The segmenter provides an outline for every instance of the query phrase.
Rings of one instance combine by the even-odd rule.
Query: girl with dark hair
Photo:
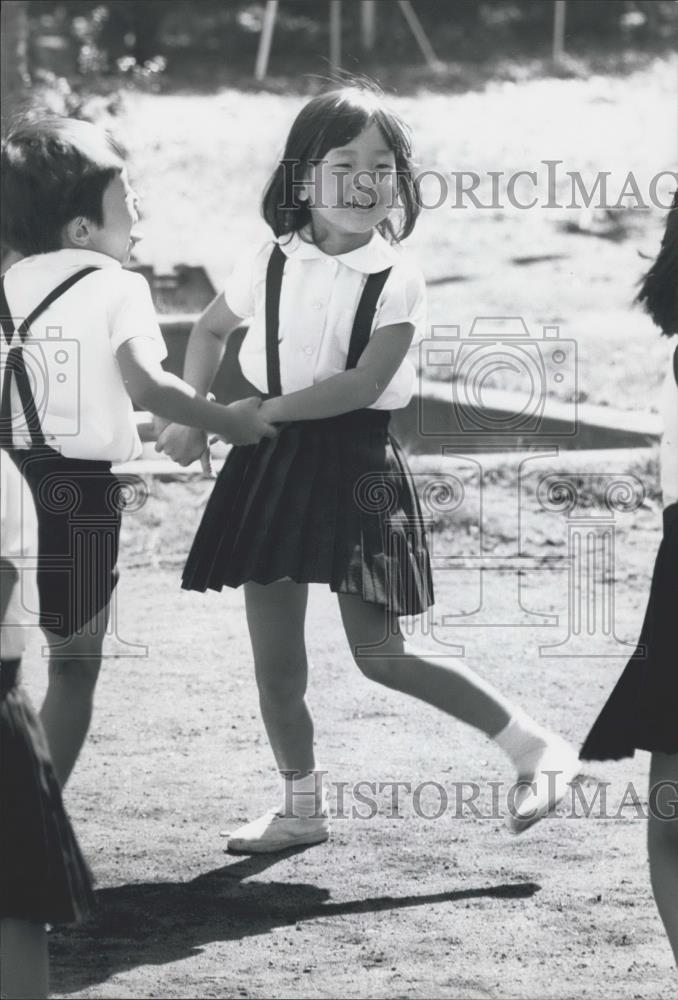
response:
[[[653,573],[649,600],[638,646],[587,737],[580,755],[583,760],[616,760],[634,756],[636,749],[651,751],[648,823],[648,847],[651,880],[655,899],[678,965],[678,345],[671,341],[661,406],[665,427],[661,449],[661,480],[664,506],[663,533]],[[644,278],[637,300],[642,303],[664,336],[678,336],[678,194],[676,190],[658,257]]]
[[[263,213],[276,238],[245,257],[190,334],[184,378],[207,391],[218,368],[227,338],[245,317],[253,317],[239,355],[244,374],[265,396],[261,417],[281,427],[275,444],[232,448],[207,505],[183,573],[183,588],[200,591],[243,585],[263,719],[283,782],[283,805],[236,831],[229,839],[230,850],[266,852],[326,840],[330,822],[314,753],[313,724],[305,698],[307,671],[304,629],[309,582],[325,583],[337,594],[345,633],[357,666],[370,679],[420,699],[483,731],[508,753],[522,783],[508,821],[513,832],[521,832],[555,806],[579,768],[576,753],[563,739],[545,730],[473,672],[442,657],[416,654],[404,641],[397,617],[422,614],[433,604],[433,587],[423,519],[414,483],[403,452],[389,430],[389,411],[410,403],[416,374],[406,356],[414,339],[423,337],[425,288],[420,270],[396,244],[411,232],[421,208],[408,128],[371,88],[349,87],[313,98],[298,115],[263,199]],[[205,435],[197,430],[168,426],[156,445],[185,465],[205,450]]]

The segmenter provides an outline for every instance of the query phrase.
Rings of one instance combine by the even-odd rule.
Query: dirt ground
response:
[[[493,781],[503,793],[514,778],[500,752],[479,734],[423,705],[371,685],[356,671],[346,647],[334,598],[322,588],[312,589],[307,630],[319,762],[330,774],[333,809],[344,787],[344,808],[328,845],[262,859],[228,856],[219,834],[276,803],[276,777],[258,711],[241,591],[199,596],[179,590],[180,568],[210,484],[155,481],[147,504],[124,527],[116,638],[102,672],[92,732],[67,792],[67,803],[99,886],[99,915],[83,928],[51,933],[53,988],[56,997],[242,997],[641,998],[665,1000],[675,995],[675,969],[650,895],[645,849],[645,822],[624,792],[629,781],[644,803],[649,756],[592,767],[578,788],[590,801],[598,778],[608,782],[609,818],[565,807],[524,836],[514,839],[492,807]],[[567,211],[440,211],[426,212],[411,240],[429,282],[430,322],[468,326],[475,315],[523,315],[531,331],[555,322],[580,349],[579,400],[646,410],[663,374],[666,350],[645,316],[629,308],[634,289],[661,232],[662,212],[625,213],[626,237],[618,242],[566,232]],[[482,527],[472,481],[460,509],[435,516],[437,602],[433,624],[421,641],[451,655],[463,644],[464,660],[545,722],[580,745],[624,662],[623,646],[611,657],[540,655],[540,648],[568,634],[567,518],[516,506],[515,483],[500,475],[487,478]],[[139,255],[162,271],[182,262],[204,264],[218,286],[245,244],[265,235],[258,214],[258,196],[301,97],[224,91],[213,94],[130,95],[116,130],[130,150],[133,179],[144,200],[146,238]],[[563,170],[612,171],[617,181],[633,169],[645,188],[651,174],[674,167],[675,60],[663,59],[630,76],[495,84],[472,94],[419,94],[396,99],[396,106],[415,126],[421,163],[445,170],[536,170],[544,159],[562,159]],[[659,527],[655,460],[636,471],[652,492],[640,510],[616,518],[616,560],[604,572],[614,595],[618,639],[632,642],[640,627]],[[376,815],[350,790],[359,782],[410,782],[394,817],[389,788],[375,793]],[[39,703],[46,674],[35,635],[26,667],[29,689]],[[463,782],[479,783],[478,816],[456,799],[469,797]],[[488,617],[457,622],[478,603],[482,581]],[[485,552],[499,560],[480,577],[477,557]],[[438,819],[423,818],[437,812],[444,792],[449,806]],[[530,567],[515,561],[517,536]]]
[[[625,789],[629,780],[644,803],[648,755],[630,761],[592,766],[578,787],[590,803],[597,778],[608,782],[608,819],[595,807],[587,819],[575,799],[521,838],[511,836],[492,807],[493,781],[500,801],[513,777],[501,752],[474,731],[428,707],[370,684],[354,668],[346,647],[334,597],[322,587],[312,587],[307,633],[311,664],[310,692],[320,765],[328,770],[335,818],[332,840],[325,845],[267,858],[229,856],[219,833],[275,804],[275,775],[258,710],[240,590],[202,596],[179,591],[182,555],[210,483],[153,481],[148,502],[125,526],[115,640],[109,642],[92,731],[67,793],[67,804],[98,882],[98,915],[80,930],[55,929],[50,938],[54,994],[58,997],[233,997],[664,998],[675,996],[675,972],[651,897],[644,849],[645,823]],[[493,574],[493,628],[441,627],[442,618],[473,605],[480,579],[465,559],[477,551],[477,527],[458,513],[441,519],[434,546],[459,572],[436,571],[437,601],[432,635],[420,637],[423,644],[454,654],[447,642],[465,645],[463,660],[579,745],[622,664],[622,657],[555,658],[539,654],[539,646],[566,637],[567,573],[553,559],[566,553],[566,529],[533,507],[520,531],[534,568],[518,577],[515,568]],[[618,637],[628,641],[638,633],[658,531],[658,510],[651,500],[626,519],[619,517],[614,585]],[[484,548],[507,557],[517,548],[506,517],[516,486],[500,478],[485,491]],[[37,634],[27,657],[27,686],[37,701],[45,684]],[[371,793],[361,782],[409,782],[396,817],[389,787]],[[522,607],[535,613],[528,628],[495,624],[515,620],[515,581],[520,579]],[[462,805],[471,787],[460,783],[478,782],[477,817]],[[559,615],[558,625],[541,626],[544,613]]]

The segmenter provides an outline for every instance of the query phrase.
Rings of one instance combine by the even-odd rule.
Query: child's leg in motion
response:
[[[245,584],[246,610],[255,663],[255,672],[264,724],[282,779],[282,806],[231,833],[228,844],[230,850],[264,852],[275,851],[300,844],[311,844],[327,839],[329,828],[327,816],[323,814],[324,804],[321,776],[315,770],[313,722],[305,699],[308,669],[304,637],[304,626],[308,592],[307,586],[287,581],[280,581],[266,586],[250,583]]]
[[[50,648],[49,677],[47,692],[39,715],[46,734],[55,772],[61,787],[65,785],[81,750],[91,722],[94,692],[101,664],[102,649],[109,613],[108,605],[78,633],[66,641],[52,633],[45,632]]]
[[[40,1000],[48,996],[48,960],[47,937],[45,925],[17,919],[3,919],[0,926],[2,979],[2,997],[8,1000]]]
[[[414,652],[405,642],[400,632],[397,617],[381,606],[370,604],[353,595],[338,595],[344,628],[356,663],[365,676],[392,689],[418,698],[482,731],[505,751],[516,767],[518,780],[532,787],[518,793],[508,823],[515,832],[521,832],[551,809],[566,791],[567,784],[579,770],[576,752],[563,739],[544,728],[473,671],[458,664],[452,665],[449,659],[439,660],[433,655]]]
[[[651,760],[650,778],[648,842],[651,881],[656,903],[672,947],[675,961],[678,967],[678,754],[653,753]]]
[[[308,671],[304,634],[304,627],[308,595],[308,586],[286,581],[281,581],[265,586],[254,583],[244,584],[247,619],[254,657],[255,671],[263,720],[278,767],[282,771],[312,771],[315,767],[313,740],[313,722],[305,699]]]

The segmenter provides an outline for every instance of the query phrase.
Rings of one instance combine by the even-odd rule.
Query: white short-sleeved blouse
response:
[[[281,382],[283,394],[309,387],[345,370],[352,325],[359,300],[369,274],[392,268],[377,303],[372,330],[400,323],[411,323],[415,326],[414,344],[424,337],[426,318],[425,286],[422,273],[403,249],[390,245],[376,230],[368,244],[345,254],[330,256],[297,234],[282,237],[277,241],[287,257],[281,290],[279,325]],[[244,253],[225,283],[224,298],[231,311],[241,318],[252,318],[240,351],[239,360],[245,377],[263,393],[267,392],[265,320],[265,286],[267,265],[275,242],[269,241]],[[397,409],[408,405],[415,387],[415,368],[406,357],[372,409]]]
[[[91,265],[99,269],[74,285],[39,317],[30,332],[24,352],[28,372],[33,381],[37,408],[46,442],[69,458],[125,462],[138,456],[142,450],[131,401],[123,382],[115,355],[122,343],[137,337],[151,338],[161,361],[167,354],[147,282],[141,275],[123,269],[118,261],[107,255],[89,250],[64,249],[19,260],[5,274],[5,290],[15,327],[56,287],[75,272]],[[26,447],[31,444],[15,380],[12,384],[12,422],[14,447]]]

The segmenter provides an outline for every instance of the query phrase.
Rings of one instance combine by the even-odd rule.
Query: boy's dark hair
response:
[[[300,230],[310,222],[310,210],[306,202],[299,199],[297,189],[313,161],[321,161],[331,149],[344,146],[373,123],[377,125],[394,154],[398,193],[404,213],[403,223],[397,233],[388,218],[377,227],[390,241],[399,242],[411,233],[421,209],[421,200],[412,157],[412,148],[409,128],[384,102],[382,93],[375,87],[360,83],[332,90],[310,100],[298,114],[290,130],[282,159],[270,178],[262,199],[262,215],[277,237]]]
[[[25,256],[61,249],[63,227],[74,218],[82,216],[100,226],[103,222],[102,199],[107,186],[120,172],[123,166],[123,154],[109,134],[89,123],[73,119],[55,117],[16,125],[2,142],[1,163],[1,191],[2,207],[1,234],[3,243]]]
[[[636,300],[641,303],[664,335],[669,336],[678,334],[678,190],[676,190],[668,215],[665,230],[657,258],[643,279]]]

